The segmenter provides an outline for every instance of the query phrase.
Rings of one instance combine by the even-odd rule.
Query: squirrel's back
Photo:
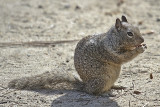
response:
[[[104,38],[108,36],[108,33],[102,33],[104,34],[91,35],[86,37],[79,41],[79,42],[76,47],[74,57],[74,63],[76,70],[80,76],[84,83],[91,79],[98,76],[104,76],[104,74],[108,75],[113,77],[113,81],[115,81],[118,77],[120,70],[120,66],[122,65],[112,64],[114,63],[111,58],[113,56],[109,54],[108,50],[105,51],[104,48],[102,41]],[[108,61],[103,57],[107,57],[103,55],[106,54],[109,60]],[[114,72],[116,74],[112,74],[112,68]],[[114,77],[111,75],[115,75],[115,77]]]

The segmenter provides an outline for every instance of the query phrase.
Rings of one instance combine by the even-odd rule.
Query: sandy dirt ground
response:
[[[160,0],[0,0],[0,107],[83,107],[155,107],[160,107],[160,33]],[[120,76],[116,83],[117,84],[128,88],[124,90],[111,90],[115,97],[92,96],[85,93],[72,90],[41,90],[33,91],[9,89],[7,87],[8,82],[16,78],[40,74],[47,71],[55,72],[62,72],[67,71],[77,75],[73,63],[74,49],[78,41],[66,43],[57,43],[50,45],[43,45],[41,44],[37,46],[31,45],[17,45],[1,44],[4,43],[8,43],[15,42],[13,43],[36,41],[53,41],[74,40],[78,40],[90,34],[101,33],[107,32],[107,31],[115,22],[116,17],[120,18],[122,14],[127,16],[129,22],[139,27],[142,33],[148,48],[145,52],[129,63],[123,65],[122,71]],[[149,77],[152,73],[153,78]]]

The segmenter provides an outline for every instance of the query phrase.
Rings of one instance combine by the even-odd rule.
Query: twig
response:
[[[63,40],[61,41],[38,41],[24,42],[2,42],[0,43],[0,47],[16,46],[33,46],[38,47],[39,46],[46,47],[50,45],[53,45],[66,43],[70,43],[75,42],[80,40]]]
[[[0,85],[1,88],[6,89],[7,89],[7,87],[3,87],[5,86]]]
[[[17,104],[19,103],[16,101],[12,101],[8,100],[10,101],[4,101],[0,102],[0,104],[4,104],[10,102],[8,103],[13,102]]]
[[[134,91],[134,86],[135,86],[133,81],[132,79],[132,83],[133,87],[132,85],[133,89]]]
[[[149,103],[148,101],[144,106],[143,104],[143,107],[147,106]]]
[[[130,107],[130,99],[129,101],[129,107]]]
[[[0,87],[3,89],[0,89],[0,91],[7,89],[7,87],[3,87],[1,84]]]
[[[4,104],[8,102],[7,101],[4,101],[0,102],[0,104]]]
[[[55,27],[53,24],[51,25],[47,28],[41,31],[41,33],[47,32],[46,31],[51,29]]]

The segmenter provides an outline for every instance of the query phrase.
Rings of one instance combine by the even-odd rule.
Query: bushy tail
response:
[[[48,88],[53,89],[74,89],[81,90],[83,88],[83,84],[79,78],[77,77],[76,77],[70,73],[62,72],[45,72],[45,73],[38,75],[30,77],[25,77],[18,79],[13,80],[10,82],[9,82],[8,86],[9,88],[22,89],[32,90],[35,89],[44,89]]]

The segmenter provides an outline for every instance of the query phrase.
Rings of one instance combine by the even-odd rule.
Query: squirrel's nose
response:
[[[142,36],[140,39],[141,43],[145,42],[144,41],[144,38]]]

